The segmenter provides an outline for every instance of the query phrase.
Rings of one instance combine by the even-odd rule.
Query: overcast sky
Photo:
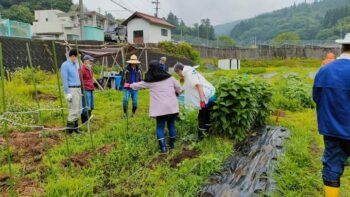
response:
[[[294,2],[299,3],[306,1],[311,2],[315,0],[160,0],[160,16],[162,17],[167,15],[171,11],[176,15],[184,20],[186,24],[192,24],[199,21],[203,18],[210,18],[214,25],[230,22],[237,20],[250,18],[263,13],[282,8],[292,5]],[[127,18],[131,13],[124,10],[109,0],[83,0],[86,7],[90,10],[100,11],[102,14],[106,11],[110,12],[117,18]],[[154,15],[154,5],[152,5],[152,0],[113,0],[120,3],[129,9],[134,11],[138,11]],[[73,0],[74,3],[78,3],[80,0]]]

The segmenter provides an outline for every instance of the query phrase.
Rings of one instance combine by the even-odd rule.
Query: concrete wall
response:
[[[259,60],[276,59],[303,58],[320,59],[324,59],[327,53],[332,52],[339,56],[340,53],[340,48],[330,48],[314,47],[310,46],[300,47],[288,46],[280,48],[261,46],[257,48],[243,48],[225,49],[211,48],[196,46],[193,47],[200,52],[202,58],[215,58],[224,59],[229,58],[246,59]]]
[[[142,19],[137,18],[130,21],[127,26],[128,38],[128,43],[134,43],[134,37],[133,35],[134,31],[143,31],[143,38],[145,43],[149,43],[150,39],[149,40],[150,36],[149,33],[150,25],[148,22]]]
[[[158,26],[156,25],[152,25],[151,23],[150,28],[150,36],[149,43],[158,43],[162,41],[171,41],[171,30],[167,28]],[[168,36],[162,36],[161,31],[163,30],[161,29],[166,29],[168,32]]]
[[[171,30],[167,28],[151,24],[147,21],[143,19],[137,18],[130,21],[127,26],[128,38],[128,42],[134,45],[134,41],[133,32],[142,30],[143,32],[144,39],[144,43],[158,43],[162,41],[171,41]],[[161,29],[167,29],[168,31],[168,36],[162,36],[161,33]]]

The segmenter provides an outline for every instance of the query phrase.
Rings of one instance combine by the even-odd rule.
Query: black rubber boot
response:
[[[137,109],[137,107],[133,107],[132,110],[132,116],[134,117],[136,113]]]
[[[162,140],[158,140],[160,148],[161,153],[167,153],[167,149],[166,144],[164,139],[160,139]]]
[[[204,137],[204,132],[207,130],[205,129],[198,128],[198,141],[202,141]]]
[[[87,114],[86,113],[82,113],[81,116],[81,120],[82,124],[86,123],[88,120]]]
[[[67,122],[66,131],[67,134],[72,134],[74,132],[75,124],[74,122]]]
[[[123,112],[123,118],[127,118],[127,108],[125,106],[123,109],[124,114]]]
[[[78,134],[81,134],[81,132],[78,127],[79,127],[78,120],[74,122],[74,128],[75,126],[74,131],[74,132]]]
[[[174,149],[175,147],[175,145],[176,137],[170,137],[169,139],[168,146],[169,144],[169,149]]]

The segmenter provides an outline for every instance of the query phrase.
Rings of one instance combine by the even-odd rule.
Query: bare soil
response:
[[[185,160],[197,158],[199,154],[199,152],[195,150],[193,150],[183,149],[182,153],[174,158],[170,160],[170,165],[172,168],[176,168],[178,165],[180,163]]]
[[[70,162],[76,167],[88,167],[90,166],[90,162],[89,161],[93,156],[100,155],[106,155],[110,153],[116,146],[116,144],[109,144],[98,148],[96,150],[90,151],[85,151],[79,154],[78,154],[71,156]],[[62,164],[64,167],[68,167],[69,166],[69,162],[68,160],[64,160],[62,163]]]

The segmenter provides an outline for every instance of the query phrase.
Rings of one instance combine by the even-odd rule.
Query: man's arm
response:
[[[65,67],[64,63],[61,68],[61,73],[62,81],[64,89],[64,93],[67,94],[69,93],[68,78],[68,69],[66,65]]]
[[[203,86],[200,84],[196,84],[195,86],[199,94],[200,100],[201,102],[204,101],[206,100],[203,98],[205,98],[203,90]]]

